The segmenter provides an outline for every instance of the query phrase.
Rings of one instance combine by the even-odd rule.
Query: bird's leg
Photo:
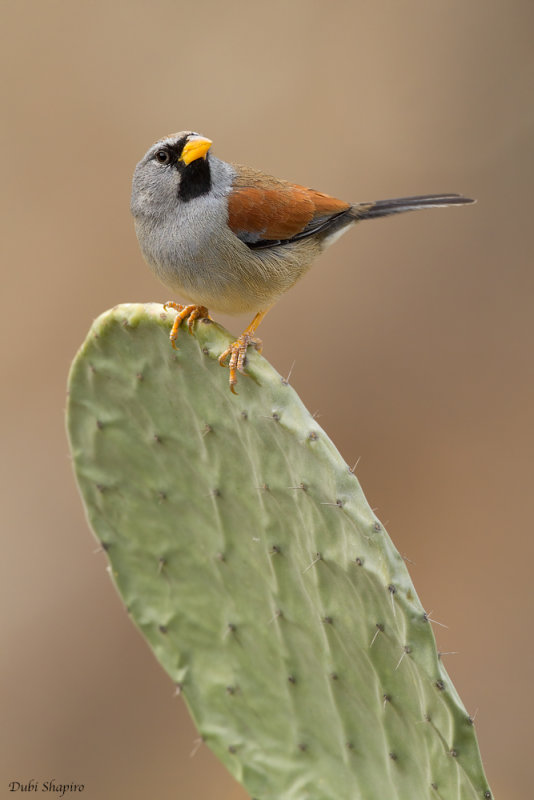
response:
[[[226,366],[225,362],[228,357],[228,365],[230,373],[229,382],[231,391],[235,394],[237,394],[234,387],[237,382],[237,371],[244,373],[244,368],[246,360],[246,354],[248,345],[253,344],[260,353],[262,349],[262,344],[261,340],[254,337],[255,331],[267,313],[268,310],[258,312],[252,321],[235,342],[234,342],[219,356],[219,362],[221,366]]]
[[[164,304],[164,310],[171,308],[178,312],[173,324],[169,338],[174,349],[177,349],[176,342],[178,331],[184,319],[188,318],[187,323],[190,334],[193,332],[193,324],[197,318],[203,318],[211,319],[208,308],[194,304],[184,305],[169,301]]]

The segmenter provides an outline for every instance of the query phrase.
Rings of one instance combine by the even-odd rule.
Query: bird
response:
[[[228,314],[253,313],[253,319],[241,334],[219,357],[219,364],[229,367],[229,387],[236,394],[237,373],[245,373],[247,348],[252,345],[261,351],[262,343],[254,334],[269,310],[308,270],[317,256],[357,222],[425,208],[471,204],[476,201],[458,194],[449,193],[413,196],[368,202],[346,202],[316,190],[280,179],[253,168],[221,160],[211,153],[212,140],[196,132],[184,131],[163,137],[153,144],[136,166],[133,177],[130,207],[142,256],[160,280],[188,303],[166,302],[164,307],[178,311],[169,336],[174,348],[180,327],[185,319],[191,333],[197,319],[211,319],[209,309]]]

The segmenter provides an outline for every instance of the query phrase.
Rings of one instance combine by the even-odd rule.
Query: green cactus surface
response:
[[[256,800],[479,800],[492,797],[482,767],[473,724],[439,658],[431,624],[419,600],[403,560],[369,506],[355,476],[293,390],[257,352],[248,350],[248,377],[239,376],[237,397],[228,390],[228,373],[216,360],[232,339],[226,331],[208,320],[195,323],[193,337],[183,329],[175,352],[167,341],[174,314],[155,304],[127,304],[102,314],[94,323],[72,366],[69,385],[68,427],[76,475],[91,526],[107,554],[115,584],[131,616],[188,705],[202,739]]]

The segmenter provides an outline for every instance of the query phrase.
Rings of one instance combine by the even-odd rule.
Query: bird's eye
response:
[[[158,151],[157,151],[155,156],[157,161],[161,164],[165,164],[169,163],[170,159],[169,151],[162,149]]]

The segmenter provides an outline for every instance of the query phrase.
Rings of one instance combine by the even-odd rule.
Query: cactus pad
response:
[[[248,352],[249,378],[239,377],[237,398],[229,392],[227,372],[215,360],[233,339],[211,321],[196,322],[194,336],[182,331],[174,352],[167,338],[174,314],[157,305],[122,305],[97,318],[71,369],[68,408],[68,427],[77,478],[91,526],[110,559],[112,578],[133,620],[186,700],[201,737],[256,800],[481,800],[492,797],[484,775],[473,726],[439,658],[432,629],[402,559],[367,502],[355,476],[292,389],[257,352]]]

